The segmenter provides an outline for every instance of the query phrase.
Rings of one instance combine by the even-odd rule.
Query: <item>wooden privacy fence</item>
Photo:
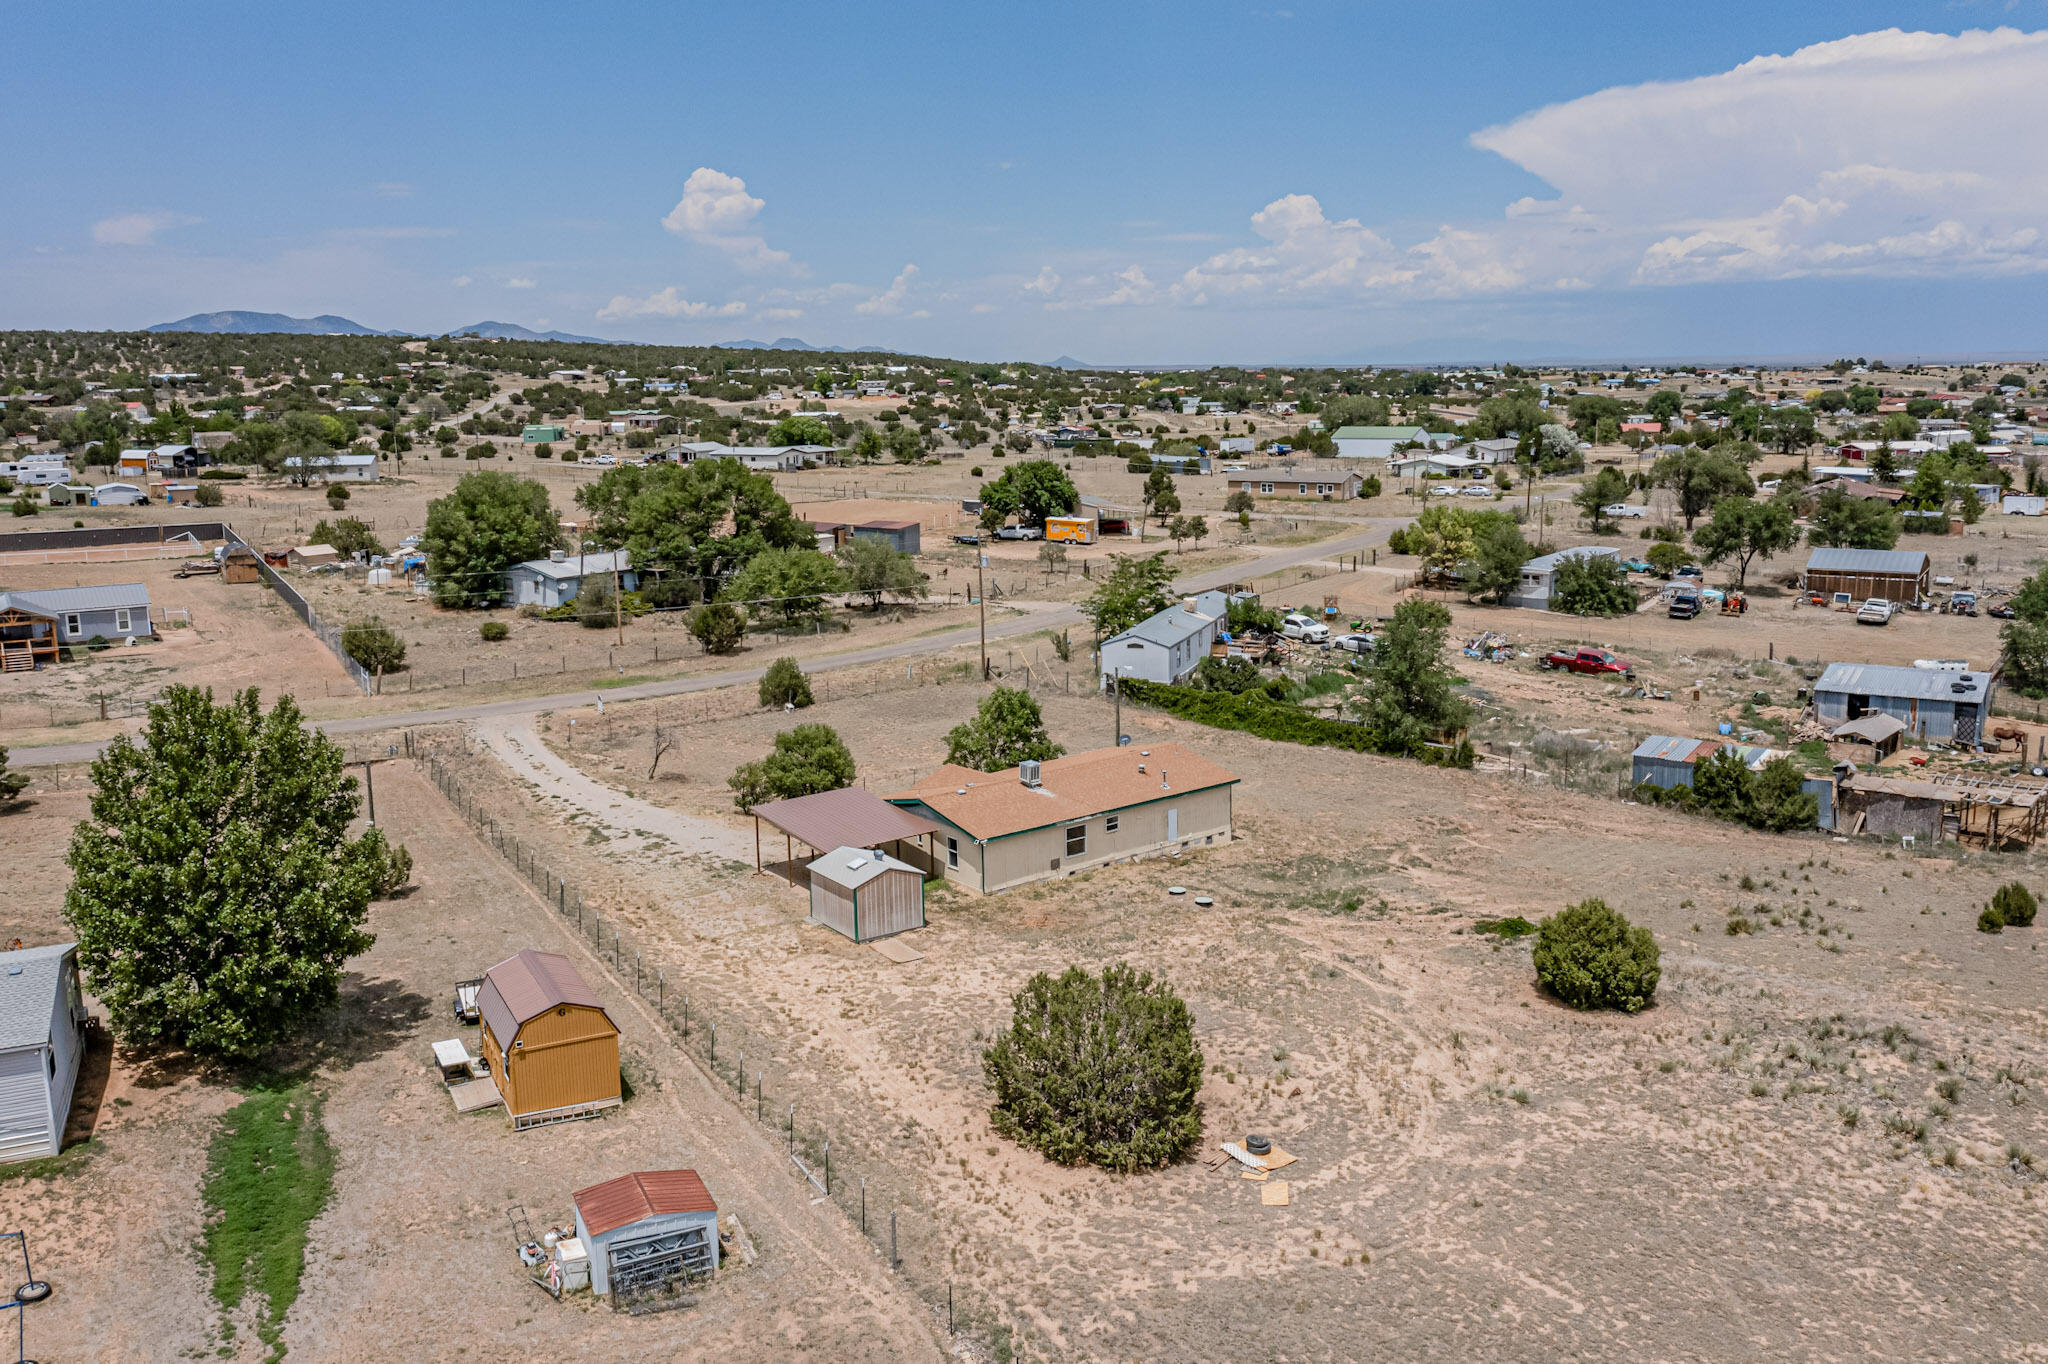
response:
[[[455,764],[474,753],[468,738],[430,743],[408,729],[402,747],[489,848],[516,870],[569,927],[588,943],[615,982],[651,1007],[684,1053],[729,1094],[740,1110],[784,1143],[791,1175],[810,1184],[813,1204],[830,1202],[862,1232],[894,1271],[902,1272],[937,1320],[947,1320],[953,1292],[943,1251],[922,1219],[914,1225],[904,1215],[916,1202],[913,1182],[890,1167],[862,1170],[805,1103],[775,1042],[748,1028],[700,979],[682,974],[672,984],[666,976],[676,965],[587,901],[578,887],[563,876],[547,852],[510,832],[475,792],[488,784],[465,782]],[[996,1312],[983,1304],[973,1317],[993,1322]]]

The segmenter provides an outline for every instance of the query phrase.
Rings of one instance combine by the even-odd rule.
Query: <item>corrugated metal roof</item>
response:
[[[1806,571],[1895,575],[1917,577],[1928,565],[1928,557],[1924,552],[1831,547],[1823,547],[1812,550]]]
[[[922,878],[922,873],[909,864],[872,849],[857,847],[839,847],[812,861],[807,868],[811,875],[848,889],[857,889],[888,871],[907,871]]]
[[[526,949],[488,969],[478,996],[478,1007],[501,1047],[510,1048],[520,1024],[562,1004],[603,1009],[593,991],[563,955]]]
[[[938,825],[903,810],[860,788],[847,788],[756,805],[750,812],[815,849],[867,848],[937,832]]]
[[[621,549],[615,552],[603,552],[578,555],[570,554],[560,561],[541,559],[523,562],[514,566],[555,580],[571,580],[593,574],[608,574],[613,571],[615,559],[618,572],[630,571],[630,550]]]
[[[1839,726],[1831,733],[1833,738],[1862,739],[1875,745],[1895,735],[1905,732],[1906,726],[1896,717],[1880,712],[1873,712]]]
[[[1676,736],[1652,735],[1644,739],[1633,752],[1632,757],[1674,762],[1691,762],[1718,746],[1715,742]]]
[[[717,1207],[699,1175],[692,1169],[631,1173],[575,1192],[572,1196],[585,1230],[594,1238],[652,1216],[689,1212],[716,1213]]]
[[[1526,573],[1541,573],[1554,571],[1563,561],[1575,558],[1619,557],[1619,550],[1612,547],[1589,545],[1568,548],[1527,561],[1521,569]]]
[[[48,1042],[65,960],[76,949],[76,943],[63,943],[0,953],[0,1051],[39,1046]]]
[[[0,609],[10,603],[44,614],[127,608],[140,609],[149,607],[150,599],[146,585],[139,583],[129,583],[14,592],[0,595]]]
[[[1186,600],[1178,602],[1103,642],[1104,650],[1115,641],[1133,637],[1168,648],[1188,640],[1213,622],[1225,618],[1230,598],[1228,594],[1218,589],[1195,595],[1193,611],[1188,610]]]
[[[1874,697],[1970,702],[1981,702],[1991,680],[1988,672],[1951,671],[1859,663],[1831,663],[1815,685],[1815,692],[1853,693]],[[1956,684],[1964,684],[1965,690],[1955,691]]]

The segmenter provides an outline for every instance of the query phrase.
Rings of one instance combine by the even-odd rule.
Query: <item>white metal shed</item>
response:
[[[808,867],[812,918],[859,943],[921,927],[925,925],[923,873],[914,866],[872,849],[840,847],[814,860]]]
[[[54,1155],[60,1150],[83,1051],[82,1027],[86,1014],[78,978],[75,942],[0,953],[0,1164]]]
[[[719,1259],[717,1207],[694,1169],[635,1172],[574,1192],[577,1237],[588,1256],[592,1290],[598,1295],[652,1288],[683,1276],[698,1277],[716,1272]]]

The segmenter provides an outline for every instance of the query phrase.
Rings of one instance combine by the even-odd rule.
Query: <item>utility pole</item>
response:
[[[614,550],[612,554],[612,580],[615,610],[615,643],[623,645],[622,616],[622,599],[620,593],[620,579],[618,555],[620,551]]]
[[[987,555],[979,552],[977,567],[977,592],[980,616],[980,641],[981,663],[984,681],[989,680],[990,672],[986,638],[986,598],[984,572],[987,565]]]
[[[1114,730],[1112,747],[1121,746],[1122,741],[1121,718],[1121,667],[1117,667],[1113,673],[1113,690],[1115,706]]]

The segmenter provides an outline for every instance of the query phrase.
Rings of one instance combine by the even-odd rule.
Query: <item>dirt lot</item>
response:
[[[359,1360],[374,1341],[417,1360],[549,1352],[558,1356],[819,1357],[882,1360],[937,1357],[926,1312],[887,1275],[880,1258],[834,1208],[811,1206],[775,1142],[747,1121],[671,1045],[650,1012],[612,984],[527,887],[468,833],[444,802],[404,764],[387,765],[378,776],[379,811],[418,854],[416,889],[372,911],[377,946],[350,969],[341,1008],[302,1060],[316,1065],[337,1160],[334,1200],[312,1230],[303,1292],[284,1337],[293,1359]],[[100,1112],[95,1148],[61,1175],[0,1183],[0,1202],[32,1237],[39,1272],[58,1292],[29,1316],[29,1344],[46,1361],[170,1359],[215,1354],[215,1310],[197,1253],[206,1144],[235,1093],[217,1078],[136,1066],[117,1058]],[[621,1026],[634,1098],[607,1118],[515,1135],[497,1112],[457,1118],[429,1062],[429,1042],[458,1033],[446,1014],[450,984],[524,946],[571,952]],[[571,1218],[570,1191],[636,1168],[696,1167],[725,1211],[737,1212],[760,1258],[725,1275],[688,1310],[628,1319],[585,1300],[556,1304],[526,1281],[514,1255],[505,1209],[525,1205],[537,1229]],[[61,853],[71,823],[84,814],[84,791],[73,787],[7,819],[36,849],[25,871],[38,889],[16,898],[0,933],[44,942],[60,935]],[[245,1328],[226,1357],[258,1358]]]
[[[2018,1267],[2040,1245],[2037,1176],[2007,1153],[2043,1147],[2040,957],[2029,934],[1978,935],[1973,912],[2002,876],[2041,874],[2035,859],[1911,858],[1813,835],[1788,839],[1495,777],[1277,745],[1126,711],[1127,730],[1192,743],[1241,774],[1236,846],[1177,863],[1135,864],[997,898],[941,893],[911,965],[878,968],[871,953],[804,924],[802,899],[773,880],[726,874],[633,833],[638,799],[742,840],[722,778],[788,721],[777,713],[705,724],[646,781],[644,713],[613,707],[607,739],[556,752],[621,796],[609,801],[526,768],[486,788],[497,758],[469,760],[494,812],[722,1008],[742,1013],[850,1161],[897,1170],[955,1248],[938,1267],[1017,1313],[1030,1350],[1058,1357],[1213,1356],[1250,1331],[1278,1358],[1386,1353],[1501,1358],[1725,1354],[1731,1325],[1749,1354],[2020,1357],[2048,1326]],[[989,1130],[977,1053],[1026,973],[1124,958],[1166,974],[1189,998],[1212,1072],[1204,1092],[1210,1141],[1266,1130],[1300,1158],[1290,1208],[1262,1207],[1254,1186],[1193,1166],[1135,1179],[1051,1168]],[[1544,914],[1589,893],[1603,894],[1657,931],[1667,968],[1656,1008],[1637,1019],[1576,1015],[1536,994],[1526,948],[1473,934],[1478,917]],[[971,686],[827,703],[810,712],[849,738],[870,788],[885,791],[927,770],[978,693]],[[1104,703],[1049,697],[1054,734],[1075,748],[1109,732]],[[1170,881],[1218,898],[1207,913],[1163,894]],[[568,716],[558,712],[538,738],[561,742]]]

